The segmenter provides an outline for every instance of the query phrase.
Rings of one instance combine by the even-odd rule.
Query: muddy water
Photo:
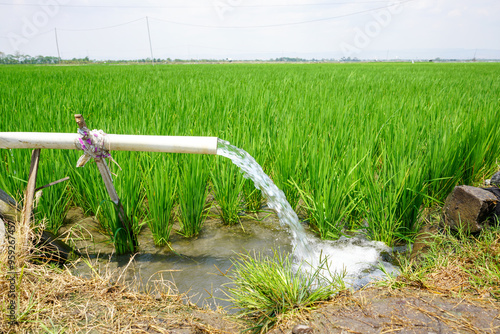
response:
[[[107,237],[98,232],[98,223],[90,218],[80,218],[66,226],[61,232],[72,231],[74,236],[82,235],[76,244],[82,253],[86,253],[91,262],[97,266],[101,272],[115,272],[115,278],[126,268],[124,277],[128,281],[133,281],[140,284],[140,288],[149,291],[154,285],[154,281],[162,279],[174,282],[179,293],[187,293],[191,301],[200,306],[227,306],[228,302],[219,299],[226,297],[222,291],[222,285],[229,280],[221,274],[229,271],[235,254],[250,251],[262,252],[271,254],[271,248],[280,249],[289,254],[292,250],[290,233],[278,224],[276,217],[265,211],[251,218],[242,216],[241,224],[230,226],[225,226],[217,219],[207,219],[199,236],[195,238],[187,239],[173,232],[171,239],[171,247],[173,251],[168,247],[158,247],[154,245],[150,230],[145,226],[139,236],[140,250],[128,267],[130,256],[119,256],[113,255],[113,247],[107,241]],[[92,274],[88,265],[81,261],[74,268],[74,274],[88,276]],[[86,226],[84,231],[80,226]]]
[[[236,254],[248,251],[264,252],[270,254],[272,248],[278,248],[287,253],[292,253],[293,234],[284,226],[279,223],[276,215],[263,212],[253,218],[242,217],[241,224],[229,227],[223,225],[217,218],[211,218],[206,221],[198,238],[186,239],[174,232],[171,239],[173,252],[169,247],[156,247],[153,242],[151,233],[146,226],[139,236],[140,250],[129,265],[130,256],[115,256],[106,236],[99,233],[98,223],[91,218],[86,218],[77,212],[73,212],[73,216],[61,232],[71,232],[76,245],[102,273],[114,271],[116,279],[123,271],[125,280],[132,282],[140,289],[154,293],[153,287],[158,280],[173,281],[179,293],[186,293],[190,300],[198,305],[214,308],[218,306],[226,307],[230,304],[224,300],[223,286],[229,280],[220,273],[230,272],[232,261]],[[346,270],[346,281],[350,286],[357,288],[375,279],[382,278],[383,274],[377,267],[381,263],[390,271],[396,271],[396,268],[386,261],[391,250],[381,243],[369,241],[359,236],[332,241],[322,241],[306,230],[308,241],[314,252],[324,252],[337,255],[330,259],[330,269],[338,271]],[[74,274],[90,277],[92,273],[88,265],[81,261],[75,265]]]

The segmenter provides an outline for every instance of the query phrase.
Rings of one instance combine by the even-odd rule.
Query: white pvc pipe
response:
[[[127,151],[140,151],[178,153],[217,154],[217,137],[172,136],[127,135],[107,134],[105,137],[105,148],[110,151],[112,150]],[[80,149],[77,145],[80,135],[76,133],[53,133],[31,132],[0,132],[0,148],[12,149],[23,148],[65,149]]]

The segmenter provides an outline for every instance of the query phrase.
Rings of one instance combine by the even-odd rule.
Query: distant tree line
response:
[[[24,55],[17,52],[14,54],[6,54],[0,51],[0,64],[103,64],[110,63],[112,64],[125,63],[129,64],[134,63],[141,63],[148,64],[153,63],[157,64],[180,63],[223,63],[232,62],[233,60],[229,58],[223,59],[174,59],[168,58],[164,59],[160,58],[147,58],[131,60],[132,59],[112,60],[97,60],[89,59],[89,56],[82,58],[62,59],[52,56],[36,56]],[[243,62],[301,62],[357,62],[364,61],[355,57],[343,57],[339,60],[333,59],[307,59],[296,57],[280,57],[275,59],[263,60],[244,60]],[[436,58],[427,61],[432,62],[450,62],[461,61],[456,59],[444,59]],[[392,59],[384,61],[413,61],[410,59]],[[374,61],[369,59],[368,59],[365,61]],[[474,58],[472,61],[476,61]]]
[[[0,64],[55,64],[59,62],[59,57],[45,56],[40,55],[34,57],[17,53],[13,55],[11,54],[5,54],[2,52],[0,52]]]
[[[85,63],[91,63],[95,62],[86,57],[84,58],[78,58],[68,59],[62,60],[57,57],[53,56],[41,56],[43,55],[36,56],[24,55],[17,52],[14,54],[6,54],[0,51],[0,64],[57,64],[62,63],[62,64]]]

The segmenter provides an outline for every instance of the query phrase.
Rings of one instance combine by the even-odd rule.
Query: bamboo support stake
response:
[[[49,187],[65,181],[67,181],[71,178],[70,177],[67,177],[54,181],[45,185],[38,187],[35,190],[35,192],[39,192],[38,191]]]
[[[36,185],[36,181],[40,157],[40,149],[35,149],[32,154],[31,161],[28,183],[25,195],[24,201],[24,205],[21,216],[21,220],[18,229],[16,229],[18,234],[18,244],[22,249],[27,247],[29,238],[30,228],[30,220],[32,213],[33,204]]]
[[[104,182],[106,188],[109,195],[111,199],[114,204],[117,211],[118,217],[123,227],[127,232],[133,244],[134,252],[135,252],[138,246],[138,242],[133,232],[131,224],[126,215],[122,204],[119,198],[115,188],[111,177],[111,173],[107,164],[104,158],[97,158],[93,160],[95,161],[97,165]],[[90,132],[88,128],[82,115],[80,114],[75,114],[75,119],[80,129],[88,133]]]

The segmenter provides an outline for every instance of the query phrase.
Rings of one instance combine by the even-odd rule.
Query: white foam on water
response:
[[[218,144],[217,154],[228,158],[240,168],[246,178],[250,178],[258,189],[262,191],[269,207],[277,213],[280,223],[290,229],[294,251],[294,255],[299,262],[303,261],[309,264],[314,271],[320,264],[320,258],[327,258],[329,271],[321,273],[328,278],[332,278],[337,273],[345,272],[345,283],[356,288],[363,286],[372,281],[386,276],[378,267],[382,264],[388,273],[397,272],[397,268],[391,264],[382,260],[381,252],[391,252],[391,249],[381,242],[370,241],[360,236],[349,238],[343,237],[335,241],[327,241],[308,236],[294,211],[288,202],[285,195],[273,182],[251,155],[245,151],[232,145],[228,142],[219,139]]]
[[[322,275],[328,278],[333,278],[335,274],[344,273],[345,275],[344,281],[347,286],[351,286],[355,288],[359,288],[371,282],[385,278],[385,273],[380,269],[381,265],[387,273],[398,273],[398,268],[383,259],[382,253],[392,253],[392,249],[381,242],[368,240],[360,235],[354,237],[348,238],[344,236],[336,240],[313,240],[310,236],[311,252],[311,257],[304,260],[311,265],[313,270],[320,265],[320,261],[326,257],[328,271],[323,269]]]

